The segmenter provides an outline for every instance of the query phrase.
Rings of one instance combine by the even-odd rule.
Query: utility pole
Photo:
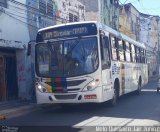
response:
[[[160,37],[159,39],[160,35],[160,31],[158,31],[158,62],[157,60],[158,66],[158,70],[159,68],[158,73],[158,77],[160,77]],[[158,29],[159,29],[159,28],[158,27]]]
[[[158,52],[157,50],[158,54],[157,58],[158,60],[157,59],[158,67],[158,77],[160,77],[160,19],[159,17],[157,22],[158,24],[158,43],[157,48],[158,46]]]

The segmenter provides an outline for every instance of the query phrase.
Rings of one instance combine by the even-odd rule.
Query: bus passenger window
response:
[[[107,36],[105,36],[101,35],[100,44],[101,42],[101,53],[102,67],[103,70],[109,68],[110,68],[111,64],[110,60],[109,47],[109,40]]]
[[[131,58],[130,49],[130,44],[127,42],[125,42],[126,46],[126,60],[127,62],[131,62]]]
[[[132,51],[132,56],[133,62],[136,62],[135,51],[135,47],[132,43],[131,46],[131,51],[132,49],[131,53]]]
[[[114,36],[110,36],[110,39],[112,51],[112,59],[114,60],[118,60],[118,48],[117,50],[118,46],[116,42],[116,38]]]
[[[133,62],[132,53],[132,48],[130,42],[129,45],[129,49],[131,62]]]
[[[135,46],[136,58],[136,62],[139,63],[140,63],[140,51],[139,47]]]
[[[125,61],[124,52],[123,45],[123,41],[119,39],[118,38],[119,49],[119,53],[120,61]]]

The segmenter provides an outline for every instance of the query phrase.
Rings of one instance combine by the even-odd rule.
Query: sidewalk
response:
[[[158,74],[157,76],[153,76],[148,78],[148,82],[154,81],[158,81]]]
[[[35,102],[24,101],[18,100],[13,100],[15,101],[10,101],[0,102],[0,120],[4,120],[10,117],[14,116],[18,114],[18,115],[28,112],[34,111],[38,108],[39,108]]]

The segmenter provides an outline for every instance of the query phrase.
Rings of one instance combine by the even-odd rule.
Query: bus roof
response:
[[[107,31],[113,35],[114,35],[119,38],[121,39],[122,37],[123,39],[124,40],[137,46],[142,48],[146,49],[146,47],[144,43],[141,43],[131,38],[126,35],[111,28],[103,24],[99,23],[96,23],[99,25],[99,29],[100,28]]]
[[[93,23],[97,25],[98,28],[99,26],[99,28],[104,30],[114,35],[119,38],[123,38],[123,40],[128,41],[128,42],[133,44],[137,46],[145,49],[146,47],[144,43],[142,43],[138,42],[131,38],[126,35],[124,35],[124,34],[113,29],[103,24],[96,21],[85,21],[81,22],[74,22],[62,24],[51,26],[44,28],[38,30],[38,32],[39,32],[55,28],[60,27],[66,26],[69,25],[85,24],[89,23]]]
[[[63,24],[59,24],[57,25],[51,26],[44,28],[38,30],[38,32],[51,29],[53,28],[66,26],[69,25],[73,25],[82,24],[93,23],[97,24],[99,22],[93,21],[84,21],[82,22],[72,22]]]

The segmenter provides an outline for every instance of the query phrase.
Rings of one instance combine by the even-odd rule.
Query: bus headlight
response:
[[[99,79],[97,79],[91,82],[82,90],[83,92],[86,91],[91,91],[95,89],[98,85],[99,83]]]
[[[46,88],[40,84],[38,84],[37,87],[39,91],[43,93],[47,92]]]

